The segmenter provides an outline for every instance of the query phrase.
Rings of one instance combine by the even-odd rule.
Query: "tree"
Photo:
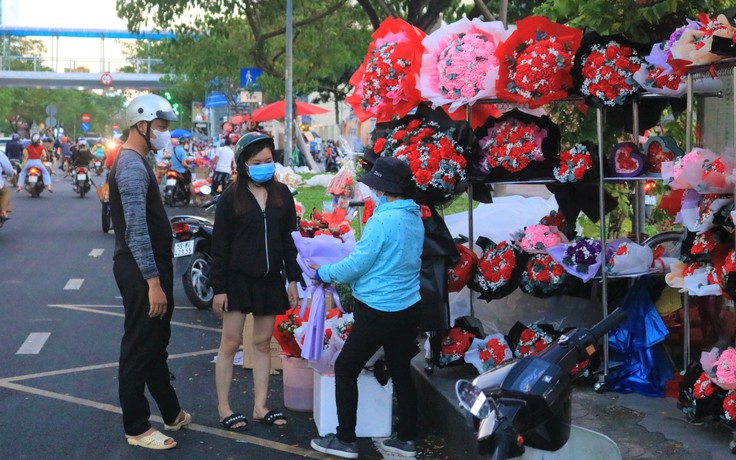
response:
[[[0,50],[2,50],[2,55],[1,64],[2,70],[12,70],[16,71],[33,70],[50,70],[50,68],[46,67],[41,64],[41,59],[46,50],[43,42],[22,37],[16,37],[2,36],[0,39]]]
[[[652,43],[666,40],[673,31],[684,24],[685,18],[695,18],[699,12],[707,12],[711,13],[733,6],[733,0],[545,0],[543,4],[536,9],[534,13],[546,16],[551,20],[582,28],[588,27],[603,35],[620,33],[635,41],[643,43]]]

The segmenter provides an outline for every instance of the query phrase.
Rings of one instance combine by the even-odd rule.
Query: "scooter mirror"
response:
[[[466,380],[460,380],[456,382],[456,394],[462,406],[477,418],[482,419],[488,418],[492,414],[491,405],[483,391],[472,383]]]
[[[200,187],[200,193],[204,195],[210,195],[212,191],[211,187],[207,185],[204,185]]]

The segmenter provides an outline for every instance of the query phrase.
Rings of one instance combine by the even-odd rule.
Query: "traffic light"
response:
[[[169,91],[165,91],[167,92],[164,92],[164,97],[169,101],[171,101],[172,97],[170,92]]]
[[[174,112],[176,115],[180,115],[180,107],[179,103],[174,103],[173,105],[172,103],[172,107],[174,111]]]

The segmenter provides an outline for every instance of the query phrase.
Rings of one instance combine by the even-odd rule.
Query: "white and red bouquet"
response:
[[[513,354],[507,342],[502,334],[492,334],[482,340],[478,339],[474,339],[469,349],[465,354],[464,359],[467,363],[471,364],[481,373],[485,372],[513,358]]]
[[[539,353],[548,347],[555,339],[554,337],[545,331],[537,324],[533,323],[526,327],[520,334],[518,343],[514,350],[514,356],[518,358]]]
[[[496,55],[500,63],[499,77],[496,86],[499,98],[522,103],[528,103],[530,107],[537,107],[552,101],[562,99],[568,96],[568,90],[572,89],[573,83],[570,72],[575,54],[580,45],[583,31],[549,21],[546,17],[531,16],[516,22],[516,28],[506,40],[497,48]]]
[[[504,297],[508,295],[518,287],[522,269],[526,259],[519,247],[506,240],[497,244],[481,236],[476,244],[484,250],[477,264],[475,272],[469,285],[470,289],[481,293],[480,298],[487,301]]]
[[[566,290],[570,276],[562,265],[554,260],[549,254],[534,254],[527,263],[521,278],[520,287],[524,292],[537,297],[546,297],[561,294]]]
[[[722,37],[731,39],[734,35],[734,28],[728,21],[725,15],[720,15],[715,19],[710,18],[707,14],[701,13],[698,17],[698,28],[686,28],[680,36],[672,45],[670,49],[671,53],[673,59],[685,61],[692,65],[705,65],[713,63],[724,57],[711,52],[714,37]]]
[[[373,41],[369,46],[366,57],[360,67],[351,77],[350,83],[355,89],[352,95],[346,97],[346,102],[351,105],[357,117],[362,121],[375,117],[379,123],[388,121],[395,117],[401,117],[407,114],[421,102],[421,95],[416,86],[420,68],[423,47],[422,42],[425,36],[424,32],[402,20],[388,17],[372,35]]]

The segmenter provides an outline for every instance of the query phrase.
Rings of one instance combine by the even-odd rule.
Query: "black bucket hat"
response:
[[[396,195],[404,195],[410,186],[412,175],[410,167],[402,160],[392,157],[380,157],[375,160],[372,170],[359,179],[364,184],[373,189]]]

